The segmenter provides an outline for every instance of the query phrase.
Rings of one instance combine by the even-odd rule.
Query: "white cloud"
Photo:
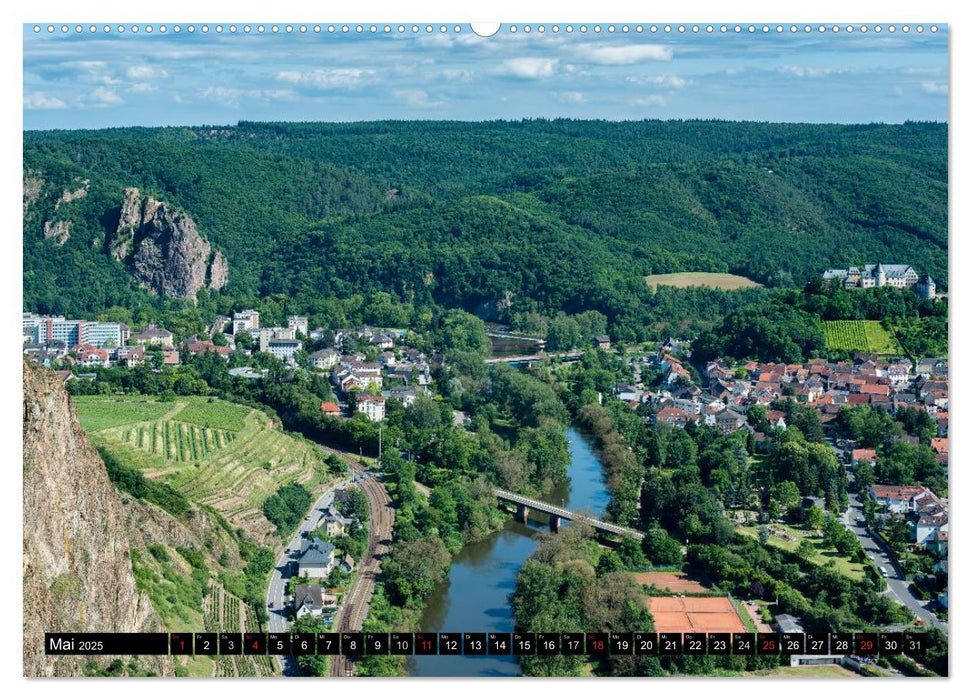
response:
[[[559,93],[559,96],[562,101],[568,102],[576,104],[584,103],[586,99],[583,93],[578,91],[570,91],[572,92]]]
[[[278,101],[294,101],[298,96],[290,89],[267,90],[234,88],[221,86],[210,86],[198,91],[199,96],[203,99],[234,108],[239,108],[242,99],[265,101],[269,102]]]
[[[848,73],[850,69],[842,68],[818,68],[794,65],[780,67],[779,72],[801,78],[815,78]]]
[[[125,101],[113,90],[105,87],[98,87],[90,92],[86,100],[89,103],[101,106],[108,106],[121,104]]]
[[[471,71],[463,69],[447,69],[442,71],[441,76],[449,81],[456,82],[470,82],[474,76]]]
[[[669,47],[650,44],[639,44],[619,46],[603,46],[591,44],[583,44],[576,47],[577,54],[587,61],[592,63],[606,65],[629,65],[649,61],[670,61],[673,56],[673,50]]]
[[[675,89],[680,89],[694,83],[692,81],[677,75],[660,75],[658,76],[628,76],[625,81],[639,85],[650,85]]]
[[[150,83],[141,82],[131,84],[126,91],[136,94],[145,94],[157,92],[157,87]]]
[[[67,105],[63,101],[58,98],[48,96],[41,92],[36,92],[24,96],[23,103],[25,109],[64,109]]]
[[[558,62],[556,58],[521,57],[505,60],[500,67],[500,73],[521,78],[532,79],[545,78],[553,75]]]
[[[921,88],[925,93],[933,95],[946,95],[948,92],[948,85],[944,83],[932,81],[925,81],[921,84]]]
[[[164,69],[148,65],[135,65],[127,68],[126,75],[129,79],[136,80],[140,80],[164,78],[168,76],[168,72]]]
[[[636,106],[650,107],[662,107],[666,105],[666,99],[660,95],[650,95],[633,100]]]
[[[403,102],[410,107],[428,107],[437,106],[443,104],[442,100],[435,100],[430,97],[427,91],[419,89],[402,89],[392,91],[392,95],[397,99]]]
[[[79,61],[64,62],[61,66],[74,72],[77,78],[81,82],[105,85],[117,85],[121,83],[121,79],[114,76],[110,73],[106,63],[102,61],[83,60]]]
[[[276,79],[283,82],[327,89],[332,88],[353,86],[359,84],[365,79],[374,75],[376,71],[368,69],[332,69],[328,70],[300,71],[281,71],[276,74]]]

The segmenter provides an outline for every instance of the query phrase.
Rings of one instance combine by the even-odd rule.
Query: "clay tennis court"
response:
[[[655,597],[649,599],[648,604],[655,621],[655,628],[659,632],[747,632],[745,626],[727,597]]]
[[[709,590],[699,582],[680,572],[638,572],[633,575],[637,583],[641,585],[652,586],[658,589],[667,590],[673,593],[702,593]]]

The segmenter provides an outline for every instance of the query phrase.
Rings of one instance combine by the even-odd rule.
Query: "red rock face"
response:
[[[23,606],[24,619],[23,662],[25,676],[61,676],[80,675],[88,657],[48,656],[43,653],[44,631],[111,632],[165,631],[147,596],[137,590],[131,563],[129,532],[125,507],[110,481],[103,462],[82,431],[61,380],[55,373],[25,360],[23,367]],[[160,674],[173,674],[172,662],[166,657],[145,657],[139,662]],[[100,667],[109,664],[110,657],[92,657]]]
[[[228,282],[229,270],[224,256],[218,250],[214,254],[210,243],[198,233],[195,223],[188,215],[150,197],[142,197],[137,188],[127,188],[120,209],[118,226],[108,245],[109,253],[118,261],[127,261],[137,282],[155,294],[179,298],[194,298],[199,290],[205,287],[219,290]]]

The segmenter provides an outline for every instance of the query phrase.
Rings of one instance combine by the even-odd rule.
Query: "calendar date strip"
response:
[[[51,655],[257,655],[459,655],[482,656],[568,655],[611,656],[636,655],[750,655],[867,656],[923,653],[926,649],[926,634],[917,632],[799,633],[652,633],[648,632],[602,633],[583,632],[557,633],[492,632],[488,633],[451,632],[331,633],[248,633],[45,633],[45,653]]]

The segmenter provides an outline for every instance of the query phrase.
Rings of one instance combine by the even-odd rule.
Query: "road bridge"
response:
[[[548,359],[559,359],[567,361],[573,361],[578,360],[583,357],[584,352],[570,352],[548,353],[544,352],[528,355],[507,356],[493,357],[486,359],[486,364],[496,364],[503,363],[516,364],[536,362],[542,361]]]
[[[519,495],[496,487],[494,493],[498,499],[515,504],[517,507],[516,520],[525,523],[530,509],[544,513],[550,516],[550,527],[553,532],[558,531],[561,520],[568,520],[574,522],[583,522],[600,531],[640,540],[645,536],[643,532],[579,514],[571,510]]]

